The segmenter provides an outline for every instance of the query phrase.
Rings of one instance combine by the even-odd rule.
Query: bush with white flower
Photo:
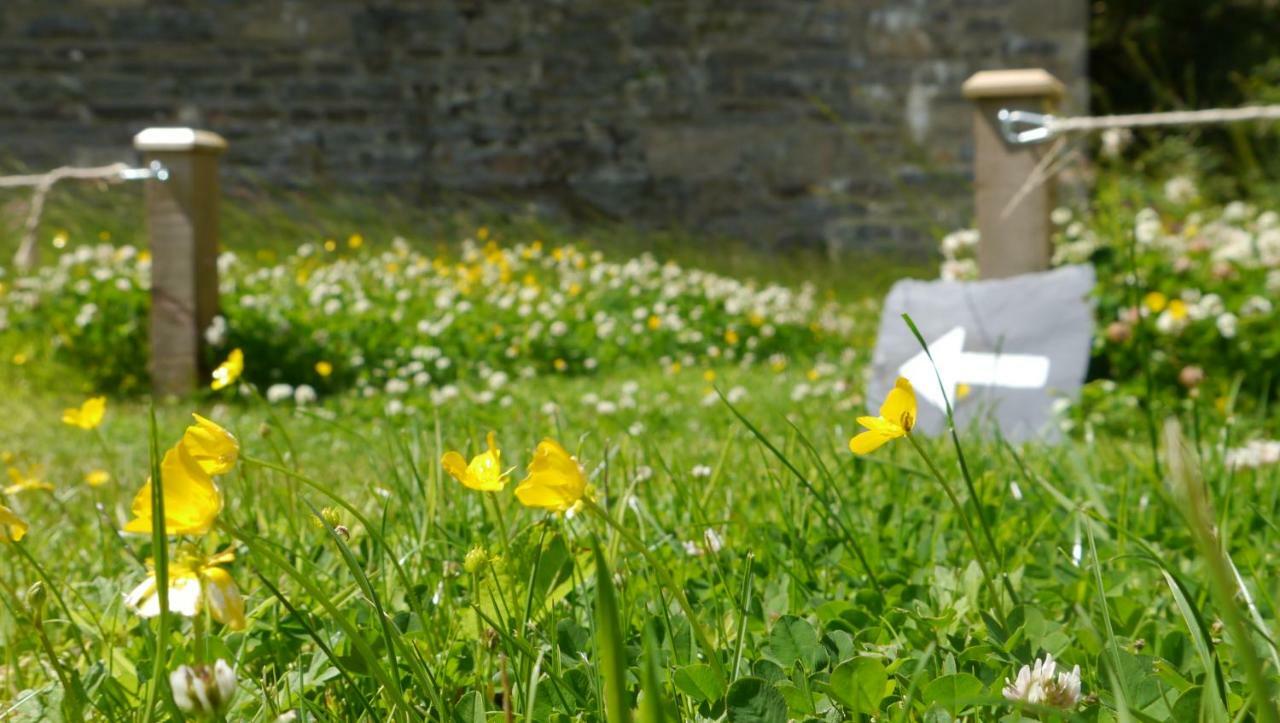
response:
[[[1228,397],[1238,381],[1243,399],[1251,400],[1275,393],[1275,369],[1280,363],[1280,319],[1275,300],[1280,297],[1280,212],[1238,201],[1219,206],[1207,205],[1191,176],[1179,175],[1138,192],[1131,188],[1121,193],[1118,184],[1102,189],[1091,210],[1081,214],[1064,207],[1053,210],[1053,265],[1093,263],[1099,275],[1095,295],[1097,324],[1091,369],[1093,378],[1114,380],[1131,391],[1145,385],[1149,373],[1154,386],[1177,397],[1208,395],[1215,401]],[[976,230],[951,232],[940,243],[942,279],[975,279],[977,270],[973,257],[978,238]]]
[[[620,262],[568,245],[551,248],[536,240],[507,246],[467,239],[456,254],[427,254],[398,238],[382,247],[339,252],[307,244],[277,264],[262,266],[226,251],[219,259],[221,312],[205,331],[211,365],[235,348],[244,350],[245,374],[272,402],[310,403],[320,394],[354,387],[360,395],[402,396],[416,390],[439,395],[463,380],[497,397],[510,380],[544,374],[592,374],[603,368],[639,363],[731,364],[780,363],[837,354],[848,346],[856,323],[851,308],[819,297],[814,288],[759,284],[661,262],[647,254]],[[85,369],[96,386],[127,391],[145,388],[150,265],[146,254],[107,245],[72,247],[53,262],[27,276],[14,276],[0,298],[1,332],[47,339],[52,354]]]

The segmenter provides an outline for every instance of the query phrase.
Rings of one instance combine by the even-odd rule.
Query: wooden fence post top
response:
[[[228,144],[222,136],[211,131],[180,127],[155,127],[145,129],[134,136],[133,142],[136,150],[144,152],[188,152],[220,154],[226,150]]]
[[[974,100],[997,98],[1044,97],[1059,99],[1064,95],[1065,87],[1061,81],[1043,68],[980,71],[969,77],[962,85],[962,92],[967,99]]]

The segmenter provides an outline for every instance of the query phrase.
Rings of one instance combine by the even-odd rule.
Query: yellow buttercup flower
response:
[[[468,488],[483,491],[501,491],[505,485],[508,477],[501,469],[501,453],[496,444],[495,434],[491,431],[487,436],[488,450],[473,457],[468,465],[460,453],[450,450],[443,455],[441,461],[443,467],[451,476]]]
[[[541,508],[556,512],[565,512],[573,508],[587,493],[587,481],[579,462],[554,440],[545,439],[536,448],[533,459],[528,466],[528,475],[515,490],[516,497],[526,506]]]
[[[1167,305],[1167,310],[1171,317],[1176,321],[1180,321],[1185,320],[1188,316],[1188,306],[1180,299],[1174,299]]]
[[[39,465],[27,467],[25,473],[16,467],[8,467],[7,472],[11,484],[5,487],[3,491],[6,496],[28,491],[50,491],[54,489],[53,485],[41,479],[43,470]]]
[[[234,383],[242,374],[244,367],[244,360],[242,350],[238,348],[231,350],[226,360],[219,365],[213,372],[211,386],[212,390],[220,390]]]
[[[321,378],[327,378],[333,373],[333,365],[327,361],[322,360],[316,362],[314,366],[315,371]]]
[[[347,244],[349,248],[354,250],[362,247],[364,243],[364,239],[362,235],[357,233],[349,236],[347,240]]]
[[[62,422],[86,430],[92,430],[99,426],[105,416],[106,399],[103,395],[87,399],[79,406],[65,409],[62,416]]]
[[[187,617],[196,617],[206,606],[212,618],[234,630],[245,628],[245,602],[238,587],[228,572],[219,566],[234,561],[234,553],[230,550],[205,558],[190,550],[180,550],[168,566],[168,603],[170,611]],[[149,576],[126,596],[125,603],[141,617],[150,618],[160,614],[159,597],[152,564],[148,560]]]
[[[917,404],[913,389],[909,381],[903,377],[898,377],[895,386],[888,394],[879,411],[879,417],[860,416],[857,421],[868,429],[850,440],[849,447],[854,454],[865,455],[877,449],[890,440],[906,436],[914,426],[917,414]]]
[[[222,507],[222,495],[212,478],[182,442],[167,451],[161,465],[161,474],[164,496],[165,531],[167,535],[202,535],[211,528]],[[134,518],[125,525],[124,531],[136,533],[151,533],[153,528],[151,490],[152,481],[150,477],[133,500],[131,508]]]
[[[233,469],[238,457],[239,447],[236,437],[214,422],[199,415],[192,413],[196,423],[186,428],[181,443],[204,472],[213,476],[225,474]]]
[[[0,526],[4,526],[0,531],[0,539],[8,539],[15,542],[20,541],[25,535],[29,528],[28,523],[6,506],[0,504]]]
[[[1165,294],[1157,291],[1153,291],[1146,294],[1143,298],[1143,304],[1150,312],[1157,313],[1163,311],[1168,304],[1168,300]]]
[[[109,473],[105,470],[101,469],[94,469],[87,473],[84,478],[85,483],[92,487],[99,487],[109,482],[111,478]]]

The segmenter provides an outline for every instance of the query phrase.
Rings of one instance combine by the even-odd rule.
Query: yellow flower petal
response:
[[[28,468],[25,474],[15,467],[9,467],[6,472],[12,482],[2,490],[6,496],[28,491],[50,491],[54,489],[53,485],[41,480],[42,469],[38,464]]]
[[[887,396],[885,401],[880,410],[880,415],[884,420],[898,425],[904,430],[908,432],[913,428],[917,413],[917,403],[911,383],[905,377],[898,377],[894,387]]]
[[[29,529],[27,522],[6,506],[0,504],[0,525],[4,525],[5,531],[0,536],[7,536],[7,539],[17,542],[23,538]]]
[[[90,487],[98,487],[103,485],[110,481],[110,475],[106,470],[100,469],[94,469],[86,474],[84,480]]]
[[[866,431],[857,435],[850,440],[849,447],[852,452],[859,455],[863,455],[871,453],[889,441],[901,435],[893,435],[880,431]]]
[[[851,439],[849,445],[851,452],[861,455],[870,453],[889,441],[907,435],[914,426],[917,410],[916,399],[910,382],[903,377],[899,377],[881,407],[879,417],[864,416],[857,419],[858,423],[868,429]]]
[[[451,475],[454,479],[461,483],[466,484],[467,467],[467,463],[460,453],[451,450],[445,453],[441,459],[441,463],[446,472]]]
[[[501,450],[497,447],[495,434],[491,431],[487,436],[487,451],[477,455],[467,464],[461,454],[455,451],[449,451],[441,459],[442,465],[449,474],[466,487],[480,491],[499,491],[503,489],[508,477],[501,471]]]
[[[587,486],[586,479],[578,462],[554,440],[546,439],[539,444],[528,467],[528,475],[515,490],[516,497],[526,506],[542,508],[557,512],[564,512],[573,507],[585,495]]]
[[[204,471],[210,475],[218,475],[225,474],[233,469],[238,456],[239,446],[236,437],[217,424],[197,414],[193,414],[196,424],[188,427],[185,431],[181,443]]]
[[[202,535],[211,528],[222,507],[222,495],[211,478],[181,442],[167,452],[161,464],[161,473],[164,495],[165,530],[167,535]],[[125,524],[125,532],[148,533],[152,531],[151,482],[150,478],[135,497],[131,509],[136,518]]]
[[[106,398],[102,396],[87,399],[80,407],[74,407],[65,409],[62,416],[62,422],[86,430],[95,429],[102,421],[105,414]]]
[[[211,388],[216,391],[224,388],[234,383],[242,374],[244,367],[243,351],[237,347],[230,352],[227,359],[214,370],[212,377]]]
[[[204,597],[204,602],[207,606],[213,619],[228,626],[231,630],[243,630],[246,625],[244,600],[236,584],[229,573],[220,567],[203,567],[200,573]]]

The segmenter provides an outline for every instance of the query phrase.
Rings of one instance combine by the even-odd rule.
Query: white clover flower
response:
[[[1218,316],[1215,323],[1220,334],[1223,338],[1230,339],[1236,336],[1238,329],[1238,319],[1235,314],[1228,312]]]
[[[98,306],[91,302],[82,306],[74,320],[76,326],[83,328],[91,324],[98,312]]]
[[[403,394],[411,389],[408,381],[398,378],[391,378],[385,383],[384,390],[387,394],[396,395]]]
[[[708,549],[713,553],[718,553],[723,547],[723,541],[719,534],[712,528],[706,528],[704,532],[704,541]]]
[[[1181,205],[1194,201],[1199,194],[1195,183],[1189,176],[1181,175],[1169,179],[1164,185],[1163,189],[1166,199],[1173,203]]]
[[[1064,226],[1071,222],[1073,215],[1071,209],[1064,207],[1057,207],[1051,212],[1050,217],[1051,222],[1057,226]]]
[[[1246,203],[1242,201],[1236,200],[1227,204],[1222,213],[1221,220],[1235,222],[1244,221],[1252,212],[1252,208]]]
[[[221,315],[216,315],[211,321],[204,333],[204,337],[207,343],[212,346],[220,346],[226,341],[226,334],[228,329],[225,317]]]
[[[385,406],[385,412],[387,416],[397,416],[403,414],[405,410],[405,404],[399,399],[391,399]]]
[[[1173,334],[1179,332],[1184,329],[1187,323],[1186,317],[1179,317],[1172,313],[1166,309],[1157,317],[1156,324],[1157,330],[1165,334]]]
[[[978,270],[976,261],[972,259],[960,259],[956,260],[948,260],[943,262],[940,267],[940,278],[943,280],[952,281],[969,280],[977,278]]]
[[[691,470],[691,475],[695,478],[709,478],[713,472],[711,466],[699,464],[701,465],[695,465]]]
[[[1241,447],[1228,450],[1225,457],[1226,466],[1230,469],[1253,469],[1280,463],[1280,440],[1254,440]]]
[[[1163,234],[1163,228],[1158,214],[1154,209],[1147,207],[1140,210],[1135,216],[1135,222],[1134,231],[1135,239],[1139,244],[1148,245],[1152,244]]]
[[[266,398],[268,402],[275,404],[293,397],[294,391],[291,385],[284,383],[270,385],[266,391]]]
[[[294,398],[295,404],[302,406],[313,403],[317,400],[317,391],[312,387],[305,384],[301,384],[296,387],[294,391]]]
[[[1075,666],[1070,672],[1056,672],[1057,665],[1052,656],[1047,654],[1044,659],[1037,659],[1033,666],[1023,665],[1014,681],[1007,680],[1002,694],[1008,700],[1069,710],[1074,708],[1081,700],[1081,686],[1079,665]]]
[[[1102,154],[1108,158],[1115,158],[1119,156],[1132,139],[1133,135],[1131,130],[1126,128],[1111,128],[1103,131],[1100,137]]]
[[[175,703],[182,711],[203,716],[219,716],[225,711],[235,693],[237,684],[235,672],[225,660],[219,658],[214,665],[181,666],[170,674],[169,680]]]

